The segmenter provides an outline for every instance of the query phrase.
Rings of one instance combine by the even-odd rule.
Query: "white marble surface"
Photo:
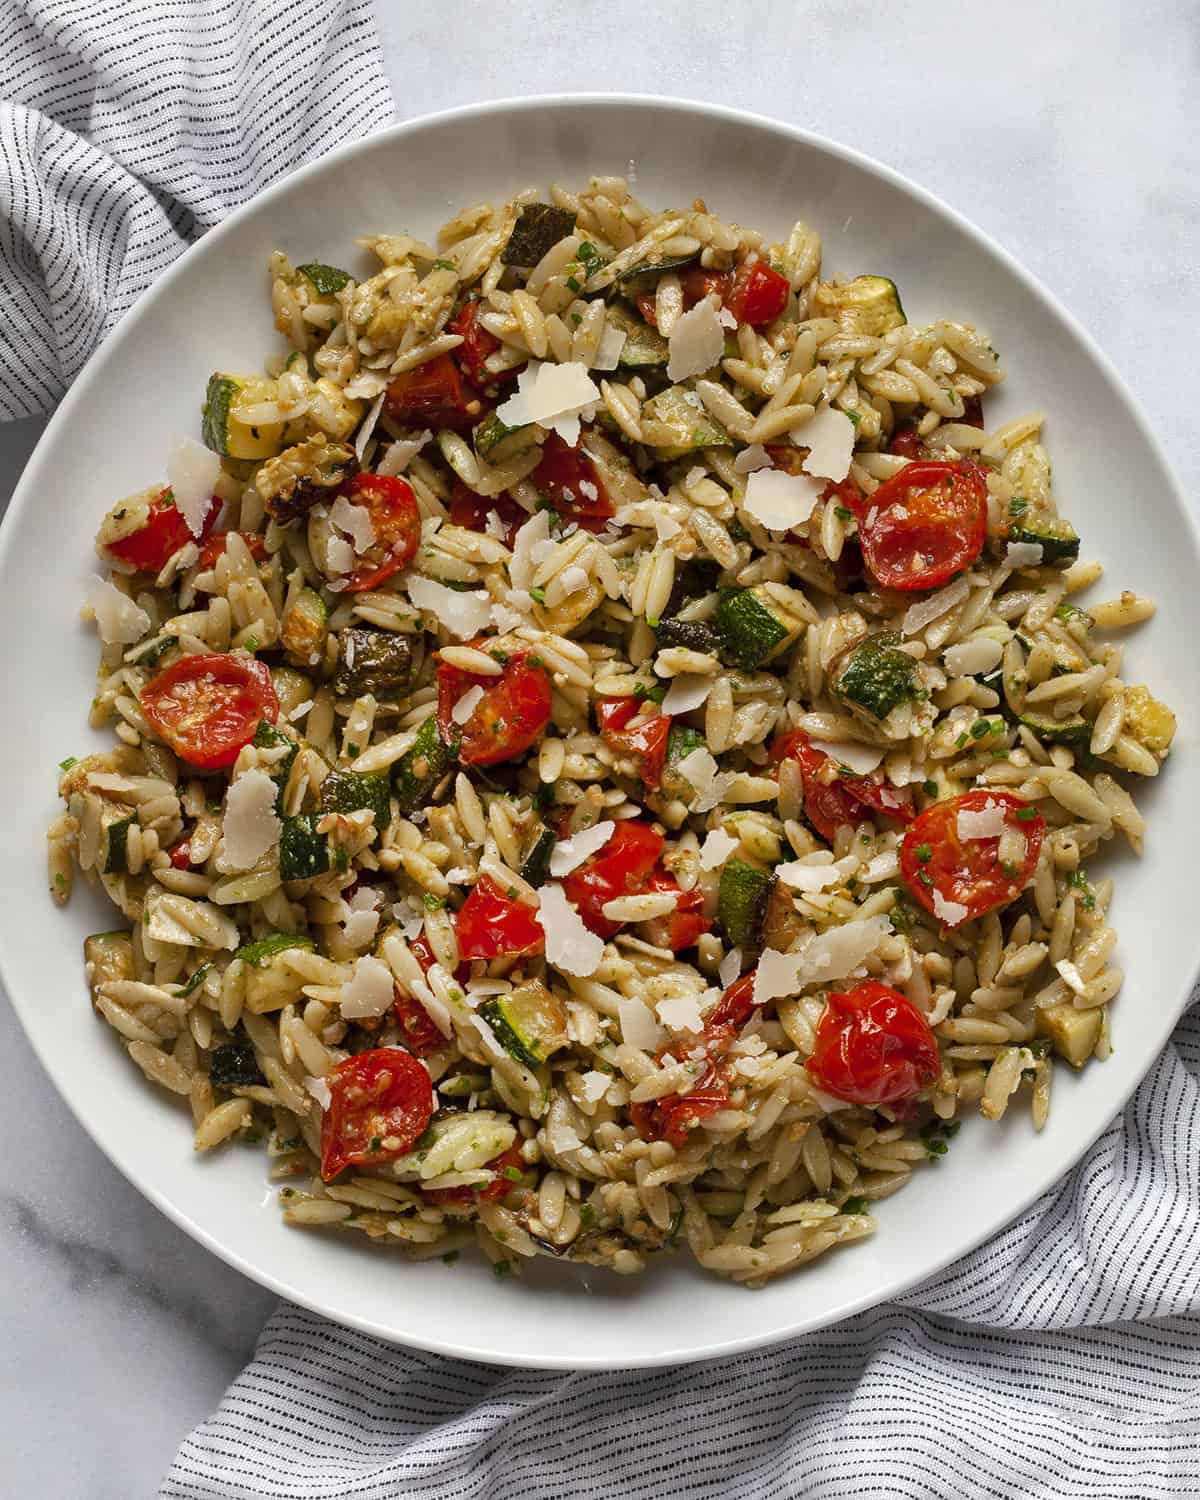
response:
[[[901,7],[849,0],[787,5],[694,0],[685,8],[617,0],[600,7],[573,0],[530,0],[516,8],[448,0],[431,7],[376,0],[401,117],[486,98],[553,91],[623,89],[690,96],[748,108],[823,132],[881,158],[952,202],[1041,277],[1095,335],[1149,409],[1188,490],[1196,491],[1200,468],[1193,446],[1194,402],[1171,394],[1193,389],[1192,350],[1199,321],[1197,168],[1200,96],[1193,7],[1176,0],[1067,0]],[[0,1389],[1,1493],[50,1500],[129,1500],[150,1495],[184,1429],[207,1413],[248,1354],[272,1299],[190,1241],[141,1199],[94,1149],[50,1088],[6,1005],[0,1003],[0,1055],[6,1060],[0,1132],[8,1147],[0,1159]],[[0,428],[0,504],[6,500],[41,428],[36,421]]]

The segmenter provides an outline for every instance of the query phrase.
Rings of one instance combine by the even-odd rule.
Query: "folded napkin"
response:
[[[669,1370],[566,1374],[504,1369],[399,1350],[285,1304],[269,1322],[252,1361],[211,1417],[186,1439],[159,1493],[170,1500],[341,1500],[345,1497],[514,1500],[731,1496],[938,1500],[1057,1496],[1170,1500],[1200,1491],[1200,1016],[1188,1015],[1138,1093],[1072,1174],[993,1241],[897,1302],[763,1352]],[[393,108],[367,0],[0,0],[0,416],[18,417],[47,409],[131,302],[190,241],[281,173],[389,120]]]

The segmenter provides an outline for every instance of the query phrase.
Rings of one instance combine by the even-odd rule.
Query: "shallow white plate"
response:
[[[1124,1101],[1167,1038],[1198,965],[1192,856],[1183,831],[1195,825],[1199,621],[1196,538],[1162,452],[1112,369],[1069,317],[987,237],[901,177],[843,148],[762,119],[699,105],[620,97],[577,97],[490,104],[413,122],[337,152],[262,195],[194,247],[135,307],[74,385],[31,459],[0,535],[0,640],[7,642],[2,747],[6,879],[0,914],[0,958],[10,997],[41,1060],[87,1131],[134,1184],[190,1234],[246,1274],[296,1301],[383,1338],[490,1361],[570,1367],[645,1366],[730,1352],[821,1326],[893,1295],[932,1274],[1000,1228],[1072,1164]],[[112,924],[112,912],[82,889],[62,914],[45,897],[44,826],[55,810],[55,763],[93,748],[85,723],[97,646],[76,615],[98,520],[114,499],[161,480],[170,435],[196,431],[204,381],[213,368],[254,369],[277,343],[268,306],[266,256],[278,245],[298,259],[352,260],[351,237],[370,230],[430,233],[459,206],[534,185],[626,170],[632,159],[644,200],[663,207],[702,195],[718,214],[781,234],[801,215],[823,234],[826,272],[882,272],[898,281],[911,320],[947,315],[986,327],[1000,350],[1010,383],[988,400],[989,422],[1045,407],[1059,500],[1113,581],[1159,599],[1159,618],[1130,644],[1128,678],[1148,681],[1177,708],[1181,732],[1167,773],[1139,798],[1151,826],[1145,862],[1113,857],[1120,880],[1115,910],[1127,983],[1114,1011],[1115,1055],[1076,1078],[1060,1074],[1051,1121],[1040,1137],[1021,1119],[965,1129],[948,1157],[879,1209],[880,1233],[754,1295],[697,1271],[678,1255],[633,1281],[538,1260],[521,1281],[499,1284],[482,1263],[408,1265],[352,1236],[285,1229],[265,1181],[262,1151],[246,1148],[195,1159],[185,1113],[141,1078],[87,1004],[80,948],[85,933]]]

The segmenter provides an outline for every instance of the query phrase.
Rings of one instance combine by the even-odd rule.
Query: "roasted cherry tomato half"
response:
[[[360,566],[345,583],[346,592],[362,592],[372,589],[408,565],[416,555],[421,535],[421,517],[415,496],[410,485],[403,478],[359,472],[346,484],[343,491],[353,503],[367,508],[376,540],[363,556]]]
[[[419,1000],[405,994],[400,988],[396,986],[392,1014],[400,1029],[405,1046],[418,1057],[424,1057],[443,1049],[450,1044],[433,1021]]]
[[[504,542],[511,550],[517,530],[529,519],[528,513],[506,493],[496,497],[485,497],[472,490],[462,481],[458,479],[452,492],[448,509],[450,524],[477,532],[487,531],[489,518],[494,512],[504,527]]]
[[[541,460],[530,477],[534,485],[564,519],[575,521],[582,529],[595,532],[602,531],[615,510],[596,465],[580,445],[572,449],[556,432],[550,432],[543,446]]]
[[[143,688],[140,701],[144,717],[174,752],[190,764],[207,770],[232,766],[240,750],[253,739],[258,725],[264,718],[274,723],[280,708],[267,665],[253,658],[239,654],[203,654],[184,656],[159,673]]]
[[[544,952],[545,936],[536,911],[533,907],[509,897],[490,876],[481,875],[455,919],[460,956],[464,960],[531,956]]]
[[[811,744],[803,731],[795,730],[779,736],[771,746],[770,759],[775,765],[787,758],[795,758],[800,764],[805,796],[805,814],[816,832],[832,844],[839,826],[845,823],[856,825],[861,822],[863,808],[907,823],[913,816],[911,794],[870,776],[843,775],[831,758]]]
[[[866,981],[847,993],[831,993],[816,1028],[815,1047],[805,1066],[812,1080],[825,1092],[852,1103],[868,1106],[893,1105],[912,1098],[931,1085],[940,1074],[940,1059],[936,1041],[925,1017],[905,996],[877,981]]]
[[[195,540],[183,515],[176,505],[170,489],[164,489],[149,501],[143,523],[135,530],[115,541],[104,544],[104,550],[110,556],[140,571],[157,574],[176,551]],[[221,501],[213,496],[202,525],[201,538],[208,536],[221,511]]]
[[[1014,794],[997,790],[979,790],[933,804],[913,821],[900,844],[901,875],[917,900],[946,926],[955,927],[1015,900],[1034,874],[1045,833],[1044,819]],[[1020,852],[1012,863],[1001,862],[1000,835],[974,837],[972,823],[983,813],[986,822],[995,822],[998,811],[1002,812],[1004,829],[1011,830]],[[961,821],[963,814],[968,815],[965,829]]]
[[[492,1181],[480,1187],[464,1187],[436,1189],[422,1189],[423,1196],[430,1202],[449,1208],[452,1212],[460,1206],[465,1213],[479,1202],[494,1201],[502,1197],[515,1186],[517,1178],[527,1167],[519,1144],[515,1144],[485,1164],[486,1169],[496,1173]]]
[[[449,354],[443,354],[413,369],[395,376],[387,387],[384,409],[391,419],[405,426],[420,427],[447,427],[457,431],[466,431],[479,422],[487,412],[487,403],[478,391],[465,379]]]
[[[230,532],[223,531],[208,538],[200,550],[197,566],[200,571],[208,571],[215,567],[218,560],[225,552]],[[259,563],[267,561],[269,555],[263,538],[256,534],[238,532],[254,560]]]
[[[337,1065],[327,1077],[331,1103],[323,1116],[321,1173],[325,1182],[333,1179],[349,1165],[374,1165],[396,1159],[410,1151],[429,1124],[434,1108],[433,1090],[429,1072],[417,1058],[399,1048],[384,1048],[355,1054]]]
[[[784,311],[790,291],[789,279],[760,259],[752,264],[744,263],[737,268],[732,288],[725,299],[725,305],[740,322],[756,327],[770,323]]]
[[[655,791],[660,785],[666,755],[671,717],[648,709],[643,701],[631,697],[599,701],[596,706],[596,715],[602,738],[617,750],[637,757],[641,782],[648,788]]]
[[[867,568],[882,586],[903,590],[924,590],[940,586],[979,556],[985,542],[988,492],[984,469],[968,461],[951,462],[916,460],[886,481],[867,499],[860,503],[859,540]]]
[[[680,273],[684,311],[689,310],[706,297],[714,292],[723,299],[727,297],[733,282],[733,273],[708,270],[701,267],[692,267]],[[652,292],[636,296],[636,304],[644,320],[651,326],[657,328],[656,298]]]
[[[502,342],[481,325],[479,319],[482,308],[481,299],[476,295],[467,298],[447,327],[447,332],[461,336],[464,342],[452,352],[452,358],[471,385],[482,389],[514,377],[522,366],[516,366],[500,374],[494,374],[486,368],[486,360],[500,348]]]
[[[686,1095],[669,1095],[656,1101],[631,1103],[630,1115],[640,1135],[649,1140],[664,1139],[677,1148],[685,1146],[690,1132],[702,1119],[728,1107],[729,1090],[722,1065],[714,1062]]]
[[[684,893],[678,883],[666,870],[660,868],[652,871],[646,883],[646,892],[677,892],[676,908],[667,915],[646,920],[639,925],[646,940],[656,946],[678,954],[695,946],[700,936],[711,930],[714,921],[704,913],[705,902],[703,892],[696,888]]]
[[[705,1029],[706,1035],[716,1036],[722,1033],[737,1034],[749,1019],[756,1007],[753,996],[755,976],[756,971],[751,971],[728,987],[706,1020]]]
[[[647,879],[661,858],[665,842],[663,836],[648,825],[636,820],[618,821],[609,842],[563,880],[563,888],[567,897],[576,907],[584,923],[591,931],[604,938],[612,937],[623,924],[604,917],[602,908],[609,901],[644,891]]]
[[[437,720],[443,743],[451,745],[461,738],[458,758],[467,765],[492,765],[511,760],[529,750],[541,736],[550,717],[552,692],[549,674],[532,652],[519,652],[509,657],[499,677],[476,675],[441,661],[437,667],[438,699]],[[461,726],[453,718],[454,707],[470,689],[478,687],[483,692],[469,718]],[[486,650],[487,640],[481,639],[471,643],[477,649]]]

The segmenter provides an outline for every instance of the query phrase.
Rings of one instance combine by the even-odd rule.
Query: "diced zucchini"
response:
[[[333,296],[344,288],[351,279],[350,273],[324,263],[312,262],[296,266],[296,270],[306,278],[317,293],[322,297]]]
[[[757,949],[761,944],[763,927],[773,875],[736,858],[728,860],[722,870],[718,894],[718,921],[729,947],[740,947],[744,951]]]
[[[261,377],[245,377],[217,372],[210,377],[202,410],[202,438],[207,447],[219,454],[241,460],[262,460],[276,455],[282,446],[284,426],[282,422],[252,425],[238,416],[238,410],[257,403],[275,400],[277,393],[274,381]]]
[[[393,632],[356,627],[348,627],[340,632],[338,638],[339,654],[333,685],[336,695],[348,697],[371,693],[378,699],[400,696],[408,687],[412,668],[412,646],[407,636]]]
[[[814,291],[813,306],[814,314],[835,318],[844,334],[878,337],[905,324],[906,319],[895,283],[881,276],[863,275],[845,283],[818,283]]]
[[[300,748],[299,743],[279,731],[266,720],[261,720],[256,731],[253,743],[257,748],[273,748],[283,746],[290,747],[270,771],[271,778],[278,786],[278,795],[276,803],[276,811],[281,811],[284,791],[291,769]]]
[[[473,436],[476,453],[494,466],[507,461],[537,442],[533,424],[507,426],[493,411],[475,428]]]
[[[502,264],[530,268],[534,267],[553,246],[574,231],[575,215],[569,211],[550,204],[535,202],[522,205],[512,231],[500,257]]]
[[[252,1014],[261,1014],[280,1009],[299,998],[305,981],[279,962],[280,954],[292,949],[314,950],[315,945],[312,939],[304,935],[277,933],[239,948],[234,956],[245,963],[245,1005]]]
[[[307,514],[318,503],[331,501],[341,485],[358,471],[358,460],[354,449],[344,442],[332,441],[321,431],[294,443],[262,466],[255,475],[255,486],[268,515],[283,525]],[[333,424],[344,426],[349,417],[343,412]]]
[[[617,301],[609,305],[606,317],[606,325],[626,334],[625,342],[618,357],[620,367],[628,369],[640,369],[665,367],[670,359],[667,340],[655,329],[651,327],[627,304]]]
[[[247,1042],[231,1042],[214,1049],[210,1056],[209,1081],[215,1087],[226,1087],[264,1085],[266,1081],[259,1068],[253,1044]]]
[[[851,708],[878,722],[883,722],[894,709],[903,703],[919,701],[924,695],[917,661],[899,648],[899,637],[893,632],[881,632],[864,638],[849,649],[835,669],[831,685],[833,693]]]
[[[702,653],[715,653],[720,650],[721,639],[715,627],[706,621],[688,621],[676,619],[661,619],[656,629],[657,646],[661,649],[667,647],[680,647]]]
[[[1081,745],[1089,743],[1092,733],[1092,724],[1078,714],[1061,720],[1045,715],[1027,712],[1017,715],[1018,722],[1031,730],[1045,744]]]
[[[660,459],[673,459],[707,447],[733,447],[732,441],[724,430],[712,420],[696,392],[684,386],[677,385],[669,387],[645,403],[642,413],[642,430],[646,444],[658,450]]]
[[[438,783],[453,764],[453,752],[442,742],[435,717],[431,716],[422,725],[413,744],[397,762],[393,775],[394,788],[401,812],[408,813],[425,806],[429,802]]]
[[[326,814],[301,814],[282,819],[279,847],[279,860],[280,874],[283,881],[303,880],[327,873],[331,869],[340,870],[346,868],[347,860],[344,850],[331,846],[328,835],[317,831],[317,822]]]
[[[194,993],[205,981],[213,966],[211,961],[205,961],[198,966],[183,984],[179,992],[181,997],[187,997]]]
[[[320,790],[320,806],[322,811],[348,813],[361,810],[370,810],[374,816],[376,829],[382,833],[390,821],[390,783],[387,774],[367,774],[350,771],[332,771],[322,783]]]
[[[126,873],[128,869],[127,856],[127,839],[129,830],[135,819],[134,813],[112,820],[103,826],[101,836],[101,847],[99,857],[99,866],[101,873],[108,874]]]
[[[1127,688],[1125,696],[1125,730],[1148,750],[1157,754],[1170,748],[1177,726],[1176,716],[1167,705],[1153,697],[1145,685],[1135,685]]]
[[[1080,539],[1070,523],[1057,516],[1044,519],[1028,518],[1024,524],[1009,526],[1006,538],[1007,542],[1036,544],[1042,547],[1042,563],[1048,565],[1069,564],[1079,559]]]
[[[539,887],[544,884],[548,876],[550,856],[557,842],[557,838],[553,831],[543,827],[536,837],[519,871],[521,878],[532,887]]]
[[[690,802],[695,794],[695,789],[685,776],[677,770],[678,762],[686,758],[694,750],[705,746],[704,736],[693,728],[673,721],[668,732],[667,750],[660,785],[661,794],[668,799]]]
[[[146,669],[157,668],[165,654],[177,645],[177,637],[167,634],[160,634],[137,647],[128,657],[129,663]]]
[[[1037,1034],[1050,1038],[1056,1052],[1074,1067],[1079,1068],[1092,1056],[1102,1029],[1102,1006],[1078,1010],[1071,1001],[1037,1008],[1035,1013]]]
[[[566,1010],[561,1001],[540,981],[532,981],[506,995],[496,996],[480,1005],[479,1014],[488,1022],[500,1043],[511,1056],[528,1067],[535,1068],[568,1043]]]
[[[681,270],[693,264],[698,257],[694,254],[680,256],[653,255],[625,271],[616,279],[622,292],[627,296],[634,296],[654,290],[659,279],[667,272]]]
[[[290,605],[284,611],[281,623],[280,641],[285,654],[289,660],[300,666],[316,666],[324,655],[328,629],[328,611],[319,594],[307,587],[302,589]]]
[[[127,931],[111,931],[89,935],[84,941],[85,974],[95,1002],[100,986],[108,982],[133,979],[136,973],[131,933]]]
[[[745,669],[752,669],[777,654],[801,632],[788,622],[762,584],[750,589],[727,588],[722,590],[715,620],[715,626],[724,656],[730,661]]]

